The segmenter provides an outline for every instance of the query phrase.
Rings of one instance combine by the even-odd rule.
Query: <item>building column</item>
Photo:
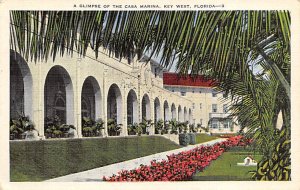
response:
[[[107,85],[107,75],[108,69],[104,69],[103,76],[102,93],[102,108],[103,118],[102,118],[104,122],[104,132],[103,136],[106,137],[108,136],[107,118],[107,96],[106,89],[108,88]]]
[[[141,123],[143,121],[142,114],[143,114],[142,111],[142,105],[143,107],[142,103],[143,97],[141,97],[141,99],[140,97],[138,101],[139,113],[138,111],[139,115],[138,120],[139,122],[137,123]]]
[[[164,102],[161,102],[161,100],[163,100],[161,96],[160,98],[160,110],[159,119],[162,119],[164,122]]]
[[[155,100],[155,96],[153,99],[152,93],[149,93],[150,99],[149,97],[150,101],[150,115],[151,123],[154,123],[155,119],[155,108],[154,104]],[[155,134],[155,130],[154,125],[151,125],[149,131],[149,135],[153,135]]]
[[[40,136],[43,138],[41,139],[45,139],[44,120],[45,116],[44,115],[45,110],[44,103],[44,82],[48,72],[44,73],[46,76],[43,76],[41,75],[43,74],[42,69],[43,64],[39,62],[38,64],[37,62],[38,68],[37,75],[33,75],[33,91],[36,91],[36,93],[32,93],[33,97],[32,100],[38,100],[32,102],[33,104],[34,114],[32,119],[36,126]]]
[[[122,89],[123,87],[122,103],[122,116],[123,114],[122,122],[123,126],[122,127],[121,134],[119,135],[124,136],[128,136],[127,125],[127,100],[126,91],[125,80],[121,87]],[[120,90],[122,90],[121,88]]]
[[[76,81],[73,81],[74,86],[73,90],[74,88],[74,118],[75,118],[74,122],[74,126],[76,126],[77,130],[78,137],[81,138],[82,136],[82,124],[81,107],[81,92],[82,88],[79,84],[80,78],[81,80],[81,75],[80,71],[81,69],[80,65],[82,60],[81,58],[77,58],[76,65]]]

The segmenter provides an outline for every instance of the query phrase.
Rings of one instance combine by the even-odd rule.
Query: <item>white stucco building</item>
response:
[[[215,133],[234,133],[238,132],[241,128],[237,125],[237,121],[231,118],[228,110],[229,102],[225,96],[221,93],[217,93],[213,88],[213,81],[205,78],[204,76],[190,77],[191,76],[184,77],[180,77],[175,73],[164,73],[164,88],[176,94],[186,98],[192,101],[192,107],[193,119],[191,122],[195,124],[201,124],[202,127],[209,128],[210,132]]]
[[[88,51],[85,58],[78,56],[75,52],[73,56],[67,55],[62,57],[57,56],[54,62],[51,59],[46,62],[34,62],[30,61],[26,62],[19,54],[11,50],[10,61],[10,118],[16,118],[20,115],[28,115],[35,125],[41,136],[45,134],[45,130],[44,125],[47,118],[52,118],[56,115],[60,118],[62,123],[76,126],[78,137],[82,137],[81,123],[84,116],[94,119],[103,118],[105,125],[106,136],[107,134],[107,122],[109,118],[115,118],[118,124],[122,124],[121,136],[127,136],[127,125],[141,122],[143,117],[155,121],[162,119],[166,121],[173,119],[180,121],[188,121],[191,123],[201,123],[205,126],[210,122],[212,132],[236,132],[237,129],[227,131],[226,123],[223,122],[223,127],[216,126],[214,118],[225,117],[227,113],[224,113],[225,105],[220,103],[218,99],[220,94],[214,97],[211,86],[199,86],[171,85],[164,82],[163,77],[164,69],[154,61],[147,63],[142,60],[138,61],[134,60],[130,63],[124,59],[121,60],[110,57],[102,51],[96,60],[93,51]],[[151,129],[150,134],[154,134],[154,129]]]

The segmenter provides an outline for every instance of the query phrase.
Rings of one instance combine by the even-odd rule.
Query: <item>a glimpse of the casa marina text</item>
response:
[[[184,10],[191,9],[216,9],[223,8],[226,6],[223,4],[166,4],[162,5],[154,4],[147,4],[139,5],[131,4],[133,5],[127,4],[129,5],[117,4],[75,4],[74,3],[73,8],[94,9],[160,9],[164,10],[173,9],[180,9]]]

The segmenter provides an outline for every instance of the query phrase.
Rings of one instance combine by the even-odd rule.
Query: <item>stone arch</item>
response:
[[[154,101],[154,122],[159,121],[157,120],[161,119],[161,113],[160,102],[158,98],[156,97]]]
[[[151,120],[150,110],[151,112],[150,103],[150,99],[148,95],[146,94],[145,93],[142,99],[142,120],[145,119],[149,120],[150,118]]]
[[[188,108],[184,107],[184,122],[188,121],[188,118],[187,109]]]
[[[74,95],[72,82],[69,74],[63,66],[56,65],[51,68],[47,74],[44,89],[44,103],[45,119],[49,118],[50,119],[54,118],[54,116],[58,116],[61,123],[74,124]]]
[[[130,90],[127,97],[127,124],[131,124],[138,123],[138,105],[137,96],[134,90]]]
[[[176,121],[176,107],[174,103],[173,103],[171,107],[171,111],[172,119],[175,119]]]
[[[170,113],[169,106],[167,100],[165,100],[164,103],[164,121],[169,121],[170,119]]]
[[[11,50],[10,53],[10,118],[14,119],[19,117],[20,116],[29,116],[30,119],[33,119],[33,112],[32,103],[33,105],[32,97],[32,93],[33,83],[32,76],[31,72],[27,63],[22,57],[21,55]]]
[[[96,79],[92,76],[88,76],[85,80],[82,86],[81,97],[81,111],[82,117],[88,117],[94,120],[95,120],[101,117],[101,92],[100,87]]]
[[[120,89],[117,84],[112,84],[109,89],[107,97],[107,119],[115,119],[117,123],[118,124],[122,124],[122,97]]]

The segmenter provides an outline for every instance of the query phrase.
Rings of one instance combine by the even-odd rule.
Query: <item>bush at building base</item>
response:
[[[196,144],[196,135],[193,133],[188,133],[189,137],[189,144],[194,145]]]
[[[19,118],[13,119],[10,120],[10,140],[21,139],[25,139],[26,135],[26,132],[30,131],[30,129],[34,129],[34,125],[31,120],[30,120],[28,116],[20,116]]]
[[[182,134],[179,134],[179,144],[183,146],[187,146],[189,144],[190,140],[190,136],[186,133]]]

